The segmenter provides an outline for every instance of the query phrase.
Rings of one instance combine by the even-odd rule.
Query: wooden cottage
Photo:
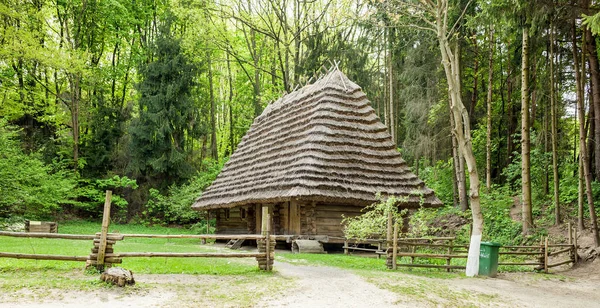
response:
[[[409,200],[400,207],[435,207],[441,205],[434,192],[412,173],[398,152],[385,126],[381,122],[360,87],[351,81],[340,70],[334,70],[321,79],[281,98],[268,106],[254,122],[216,179],[193,204],[194,210],[209,210],[212,217],[216,217],[216,232],[223,234],[260,234],[261,208],[268,205],[272,220],[272,234],[298,236],[320,236],[343,237],[342,216],[358,216],[364,207],[376,202],[376,194],[402,196]]]

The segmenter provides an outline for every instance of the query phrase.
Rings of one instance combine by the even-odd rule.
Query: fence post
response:
[[[568,223],[568,244],[573,244],[572,233],[571,223],[569,221]]]
[[[452,255],[453,247],[453,240],[449,240],[449,246],[447,251],[449,256],[446,260],[446,265],[448,266],[446,270],[449,272],[451,271],[450,267],[451,263],[451,259],[450,255]]]
[[[397,266],[397,258],[398,238],[398,223],[396,222],[394,226],[393,241],[393,248],[392,265],[392,269],[396,270]]]
[[[392,212],[390,211],[388,211],[387,231],[386,238],[386,244],[388,248],[390,243],[390,242],[392,239],[392,227],[393,223]]]
[[[347,255],[349,254],[348,247],[348,240],[346,237],[344,240],[344,254]]]
[[[104,270],[104,264],[105,254],[107,242],[107,235],[110,222],[111,199],[112,195],[112,191],[108,190],[106,192],[104,208],[103,215],[102,225],[100,237],[100,241],[98,249],[97,263],[96,268],[100,271]]]
[[[259,253],[265,253],[265,257],[257,257],[260,269],[268,271],[272,270],[273,260],[270,254],[274,253],[275,241],[272,242],[270,233],[271,233],[270,219],[269,208],[267,205],[262,205],[261,230],[261,235],[263,236],[263,240],[257,240],[257,244]]]
[[[548,237],[545,238],[544,253],[544,269],[545,273],[548,273],[548,254],[549,256],[548,247]]]
[[[574,241],[575,259],[575,263],[578,263],[578,254],[577,249],[578,251],[578,245],[577,241],[578,234],[577,227],[574,227]]]

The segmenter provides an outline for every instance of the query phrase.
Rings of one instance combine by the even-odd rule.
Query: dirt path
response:
[[[288,263],[280,262],[276,262],[275,267],[282,276],[295,279],[297,286],[277,298],[270,299],[265,302],[266,307],[363,307],[367,304],[372,307],[392,307],[397,300],[397,296],[393,293],[389,291],[383,290],[372,284],[367,282],[362,278],[348,271],[330,267],[292,265]]]

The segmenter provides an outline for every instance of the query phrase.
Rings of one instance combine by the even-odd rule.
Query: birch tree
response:
[[[442,60],[442,64],[447,81],[450,107],[454,123],[454,129],[453,133],[457,139],[459,150],[464,156],[469,175],[470,185],[470,202],[472,211],[473,229],[470,242],[466,271],[467,276],[474,276],[478,274],[480,245],[484,222],[481,210],[479,193],[480,181],[472,145],[469,115],[461,99],[458,55],[451,49],[451,40],[456,36],[457,20],[452,24],[450,13],[450,5],[448,0],[426,0],[408,1],[395,1],[387,5],[388,12],[393,20],[397,20],[400,26],[407,26],[433,32],[437,38]],[[458,18],[459,20],[464,17],[465,12],[471,1],[468,2]]]

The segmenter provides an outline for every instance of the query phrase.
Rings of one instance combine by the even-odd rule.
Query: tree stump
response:
[[[135,283],[132,271],[119,267],[111,267],[102,273],[100,279],[103,281],[118,285],[119,287],[123,287],[126,285],[134,285]]]

